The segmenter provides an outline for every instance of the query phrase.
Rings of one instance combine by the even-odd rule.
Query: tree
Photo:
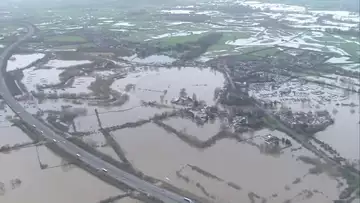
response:
[[[288,139],[286,139],[285,144],[290,146],[291,145],[292,145],[290,140]]]
[[[187,89],[183,88],[180,90],[179,97],[186,97],[187,95],[186,90]]]
[[[1,182],[0,183],[0,195],[4,195],[6,191],[5,184]]]
[[[164,95],[160,95],[160,102],[163,103],[164,103]]]
[[[12,189],[14,189],[20,186],[22,182],[20,179],[16,178],[17,179],[12,179],[10,182],[12,186]]]
[[[40,163],[40,167],[42,170],[48,168],[48,164],[44,164]]]
[[[215,87],[214,94],[214,100],[215,100],[219,97],[222,90],[220,89],[222,88],[217,87],[216,89]]]
[[[223,131],[228,130],[228,126],[225,122],[221,122],[220,127],[220,131]]]
[[[194,102],[197,101],[197,97],[195,93],[193,93],[192,98],[192,99]]]

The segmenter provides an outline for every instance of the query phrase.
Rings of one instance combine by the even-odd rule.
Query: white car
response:
[[[32,127],[36,128],[36,125],[32,125]]]
[[[57,142],[57,140],[55,139],[53,139],[53,142]]]
[[[186,202],[191,203],[195,203],[190,199],[185,197],[183,198]]]
[[[106,173],[108,172],[108,170],[104,168],[101,169],[101,170]]]
[[[42,131],[39,132],[43,135],[44,135],[44,132]]]
[[[80,154],[76,154],[77,159],[78,158],[81,158],[81,155]]]

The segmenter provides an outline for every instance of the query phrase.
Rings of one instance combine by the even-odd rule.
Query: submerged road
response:
[[[47,139],[52,140],[56,140],[55,144],[64,152],[74,155],[79,154],[82,156],[78,160],[92,168],[98,170],[101,175],[109,177],[117,181],[119,181],[127,185],[133,189],[150,195],[166,203],[187,203],[183,196],[167,191],[141,179],[118,168],[89,153],[76,145],[68,141],[38,120],[29,113],[15,100],[5,82],[4,74],[6,71],[7,62],[16,48],[23,42],[30,38],[35,33],[35,27],[32,25],[27,23],[23,23],[27,29],[27,33],[16,42],[6,48],[0,56],[0,94],[9,106],[20,118],[30,126],[32,126]],[[107,170],[107,172],[101,171],[102,167]]]

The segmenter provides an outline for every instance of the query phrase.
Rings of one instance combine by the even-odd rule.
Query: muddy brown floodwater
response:
[[[0,163],[1,167],[0,180],[0,184],[5,187],[0,191],[0,202],[7,203],[36,202],[37,203],[61,203],[65,202],[70,203],[86,202],[90,203],[94,203],[106,198],[125,193],[107,184],[88,173],[76,167],[55,167],[64,163],[62,159],[55,155],[46,148],[42,146],[38,149],[41,162],[48,165],[49,169],[41,170],[38,161],[35,147],[26,148],[19,150],[10,152],[9,154],[0,153]],[[14,144],[29,141],[29,138],[21,131],[15,128],[0,129],[0,144]],[[16,179],[21,180],[21,184],[13,188],[10,181]]]
[[[316,156],[291,139],[293,146],[282,149],[278,154],[269,154],[265,149],[264,137],[270,133],[279,137],[289,138],[283,133],[266,129],[241,135],[249,140],[243,142],[221,137],[208,145],[201,145],[218,133],[221,127],[221,122],[218,118],[211,123],[206,123],[202,126],[198,126],[189,119],[173,117],[161,122],[180,132],[193,136],[187,142],[196,141],[199,145],[191,145],[175,135],[166,131],[154,123],[150,122],[135,128],[125,128],[111,133],[124,151],[127,158],[135,167],[146,174],[168,182],[174,185],[218,202],[237,202],[261,202],[264,198],[269,203],[276,203],[292,200],[293,202],[320,203],[332,202],[346,185],[337,186],[345,181],[332,175],[332,169],[328,168],[318,175],[311,175],[308,170],[315,167],[298,160],[299,155],[314,158]],[[170,68],[144,67],[135,72],[130,72],[127,77],[115,80],[110,89],[124,93],[128,84],[135,84],[134,88],[125,92],[131,97],[124,105],[115,107],[105,107],[81,105],[72,105],[79,107],[86,107],[89,115],[76,118],[75,123],[77,131],[94,132],[84,138],[85,142],[101,145],[106,144],[104,136],[100,133],[94,109],[98,109],[103,127],[111,127],[152,117],[156,114],[171,111],[176,107],[169,101],[179,96],[180,90],[184,88],[189,97],[195,94],[198,100],[203,100],[209,105],[214,105],[214,89],[223,86],[225,81],[222,74],[207,68],[200,69],[192,67]],[[95,202],[124,193],[78,168],[71,166],[59,166],[67,162],[50,152],[44,145],[37,148],[31,147],[0,155],[1,170],[0,181],[6,188],[0,193],[0,202],[13,203],[24,202],[51,203],[64,202]],[[339,112],[335,115],[335,124],[324,131],[316,134],[319,139],[328,142],[348,158],[356,159],[355,154],[359,154],[359,137],[354,134],[359,131],[358,118],[358,110],[354,113],[350,113],[350,107],[338,107]],[[64,62],[55,60],[48,64],[53,72],[50,77],[44,77],[46,70],[35,70],[31,68],[25,71],[24,83],[30,91],[38,85],[58,81],[58,67],[69,67],[73,61]],[[23,132],[14,127],[0,128],[0,145],[29,142],[30,140]],[[59,109],[64,102],[46,102],[30,105],[27,110],[36,112],[37,108],[46,109]],[[87,87],[92,80],[85,76],[78,78],[72,91],[90,91]],[[141,107],[141,100],[148,102],[153,101],[166,104],[169,108]],[[97,149],[117,159],[117,155],[109,145]],[[136,59],[132,60],[139,63],[157,62],[157,58],[150,57],[143,61]],[[10,180],[21,179],[21,184],[13,189]],[[138,202],[130,197],[117,202]],[[39,161],[49,167],[46,171],[40,169]],[[291,106],[303,110],[303,105]],[[332,111],[334,105],[329,105],[328,110]],[[204,146],[201,150],[192,146]],[[166,62],[171,62],[172,58],[167,58]],[[6,120],[3,114],[0,120]],[[343,140],[352,141],[347,144]]]
[[[160,97],[166,89],[164,100],[168,100],[170,104],[171,99],[178,97],[181,89],[184,88],[190,97],[194,94],[196,94],[198,100],[204,100],[207,104],[211,105],[215,102],[213,101],[214,93],[214,89],[218,87],[223,87],[225,81],[222,73],[215,71],[213,71],[209,68],[200,69],[192,67],[185,67],[181,68],[170,68],[172,69],[161,68],[151,71],[145,71],[141,73],[130,73],[127,78],[115,81],[111,87],[116,90],[122,90],[125,86],[127,84],[131,83],[136,85],[136,91],[132,94],[141,100],[150,101],[156,101],[160,102]]]
[[[277,156],[268,155],[261,152],[261,144],[258,146],[245,143],[239,143],[233,140],[225,139],[219,141],[214,145],[205,149],[196,149],[183,142],[174,135],[166,132],[154,124],[148,124],[135,129],[125,129],[114,132],[115,138],[125,151],[128,158],[136,167],[145,173],[171,183],[177,186],[193,192],[199,195],[206,196],[199,186],[200,185],[219,202],[249,202],[248,194],[252,192],[262,197],[266,198],[270,202],[278,203],[297,196],[306,196],[304,190],[315,191],[321,191],[303,202],[331,202],[331,200],[336,199],[340,191],[336,187],[337,181],[326,174],[321,174],[317,176],[309,175],[308,171],[311,166],[296,160],[299,155],[314,157],[312,153],[306,150],[302,149],[292,152],[290,148],[284,149],[283,153]],[[223,181],[208,178],[190,168],[188,164],[198,167],[222,179]],[[240,191],[228,186],[227,182],[234,183],[242,188]],[[267,135],[271,131],[265,130],[255,132],[255,135]],[[187,182],[177,176],[177,170],[181,175],[189,177],[190,182]],[[260,136],[253,139],[253,143],[265,143]],[[271,134],[281,137],[286,137],[283,133],[275,131]],[[301,147],[292,140],[294,144],[291,148],[296,148]],[[301,182],[292,184],[298,178],[300,178]],[[194,130],[188,130],[188,132],[197,132]],[[272,197],[273,194],[277,194],[277,197]],[[216,131],[208,133],[216,134]]]
[[[333,112],[333,116],[336,122],[325,130],[316,134],[316,136],[318,139],[327,143],[334,148],[345,158],[352,160],[360,160],[360,135],[359,137],[360,127],[359,123],[360,121],[360,111],[359,107],[333,107],[329,106],[327,109],[330,113],[333,109],[337,109],[338,112],[335,115]],[[353,100],[352,100],[355,104],[359,104],[360,100],[358,95],[353,95]],[[350,103],[349,101],[345,103]],[[350,111],[355,110],[352,112]]]
[[[206,123],[202,126],[197,126],[195,122],[191,121],[190,119],[180,118],[171,118],[169,119],[164,121],[164,123],[169,125],[176,129],[176,130],[184,132],[188,134],[196,136],[199,139],[204,141],[211,138],[220,129],[221,121],[218,119],[215,120],[214,123]]]
[[[173,110],[171,109],[159,109],[147,107],[136,107],[136,108],[129,110],[121,112],[120,108],[118,111],[114,109],[114,112],[110,111],[99,111],[101,120],[103,127],[110,127],[116,125],[120,125],[129,122],[133,122],[137,121],[141,119],[146,119],[152,116],[157,113],[159,114],[166,111]],[[90,116],[78,117],[75,121],[75,123],[78,131],[89,131],[98,130],[99,128],[96,116],[94,115],[88,115]],[[93,114],[93,112],[89,112],[89,114]],[[128,108],[123,108],[126,109]]]
[[[127,128],[112,132],[115,138],[123,149],[128,159],[136,168],[149,175],[168,182],[176,186],[214,200],[218,202],[250,202],[249,196],[260,196],[255,202],[261,202],[262,198],[266,199],[271,203],[283,202],[289,200],[314,203],[327,202],[337,199],[338,195],[343,187],[336,187],[345,180],[331,176],[326,171],[317,176],[309,174],[309,170],[312,166],[297,160],[299,156],[316,157],[312,153],[304,149],[292,139],[293,146],[282,150],[280,154],[268,154],[264,152],[264,136],[270,133],[279,137],[289,138],[284,134],[277,131],[261,130],[251,134],[243,134],[243,137],[254,137],[247,142],[240,143],[235,140],[226,138],[219,140],[212,145],[201,149],[194,148],[180,139],[175,134],[169,133],[153,123],[149,123],[136,128]],[[109,112],[105,109],[99,109],[101,119],[104,128],[148,118],[156,114],[173,109],[159,109],[148,107],[139,107],[140,100],[161,102],[160,96],[167,92],[162,100],[169,100],[178,96],[181,89],[185,88],[190,97],[194,92],[198,98],[209,104],[214,104],[213,97],[214,89],[223,86],[224,78],[222,74],[205,68],[201,70],[190,67],[178,69],[145,69],[141,72],[131,73],[125,78],[116,80],[110,88],[122,92],[127,84],[135,84],[135,89],[128,92],[130,99],[124,106],[117,108],[118,112]],[[181,118],[170,118],[163,121],[166,125],[197,138],[199,142],[208,140],[219,132],[221,122],[217,119],[212,123],[199,126],[189,120]],[[106,143],[103,135],[98,132],[98,124],[95,116],[78,117],[75,122],[79,131],[93,131],[97,132],[84,139],[90,142],[101,144]],[[195,166],[219,178],[220,179],[212,179],[189,166]],[[103,152],[117,158],[113,150],[109,146],[98,148]]]
[[[260,99],[265,99],[281,101],[283,105],[290,108],[294,111],[301,111],[305,112],[312,111],[326,110],[331,113],[332,118],[334,119],[334,123],[328,127],[323,131],[316,133],[315,137],[326,143],[339,152],[342,157],[351,160],[360,160],[360,138],[359,134],[360,128],[359,121],[359,115],[360,111],[359,106],[347,106],[352,103],[358,105],[360,101],[360,95],[356,93],[351,93],[347,94],[346,91],[339,89],[322,87],[316,84],[299,85],[299,81],[291,81],[285,84],[280,88],[290,88],[297,93],[297,96],[291,96],[279,97],[276,91],[261,90],[259,95],[253,94]],[[308,102],[291,101],[295,98],[305,98],[310,100]],[[271,96],[261,96],[261,93],[268,94],[269,92]],[[315,92],[322,93],[318,95],[312,93]]]

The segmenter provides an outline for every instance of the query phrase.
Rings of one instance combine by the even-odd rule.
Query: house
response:
[[[270,134],[268,134],[265,138],[265,142],[266,144],[270,144],[279,145],[279,144],[281,140],[277,137]]]

